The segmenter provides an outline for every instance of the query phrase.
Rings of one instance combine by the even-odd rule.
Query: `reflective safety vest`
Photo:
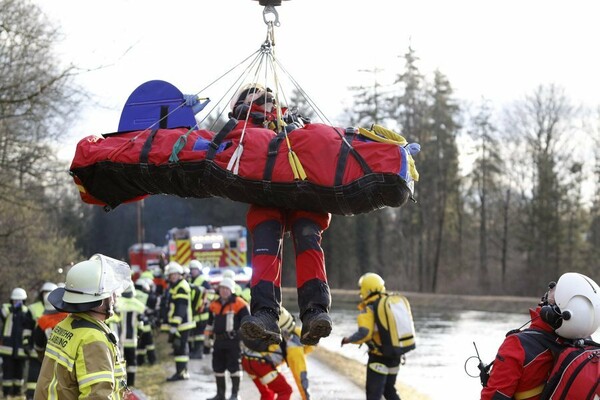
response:
[[[119,343],[122,348],[136,348],[138,341],[138,330],[143,323],[140,316],[143,315],[146,308],[145,305],[135,298],[127,297],[124,295],[117,299],[115,308],[120,317]]]
[[[41,316],[44,313],[45,309],[44,305],[42,301],[37,301],[29,306],[29,309],[34,320],[37,321]]]
[[[122,399],[126,386],[126,377],[125,366],[117,346],[117,339],[104,322],[96,320],[84,313],[69,314],[69,315],[55,326],[48,341],[34,397],[35,400],[49,399],[66,400],[73,400],[83,398],[93,399],[98,398],[115,400]]]
[[[27,306],[23,305],[17,308],[10,304],[3,304],[0,316],[3,324],[2,331],[2,338],[0,346],[0,355],[5,356],[19,358],[26,358],[27,356],[24,347],[30,340],[35,323]]]
[[[183,331],[193,329],[196,324],[193,318],[191,300],[191,288],[187,280],[182,279],[169,289],[168,322],[171,325],[177,327],[178,331]]]

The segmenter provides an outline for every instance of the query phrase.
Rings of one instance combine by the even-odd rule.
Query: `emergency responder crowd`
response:
[[[239,400],[240,381],[244,371],[255,385],[261,399],[290,399],[293,387],[279,369],[285,362],[293,375],[297,389],[303,399],[310,399],[309,382],[305,357],[315,346],[301,343],[301,330],[292,314],[283,306],[277,320],[282,342],[274,343],[245,336],[240,331],[241,321],[249,315],[250,287],[241,287],[235,282],[232,270],[227,270],[216,287],[212,287],[201,272],[202,264],[194,259],[187,268],[170,261],[163,270],[145,271],[133,281],[128,264],[102,255],[95,255],[90,259],[76,264],[67,273],[66,282],[58,284],[47,282],[40,287],[36,301],[27,306],[27,292],[22,288],[12,289],[9,303],[1,305],[2,341],[0,347],[2,358],[2,385],[4,398],[21,396],[24,389],[26,399],[123,398],[129,389],[135,387],[137,366],[158,362],[154,339],[159,332],[167,334],[171,349],[176,372],[165,380],[172,382],[189,379],[188,359],[200,359],[212,353],[212,364],[216,385],[216,394],[207,400]],[[549,286],[537,309],[531,311],[532,323],[527,329],[510,332],[501,347],[481,395],[482,399],[539,399],[553,362],[553,355],[570,340],[590,337],[600,324],[600,290],[593,280],[580,274],[568,273]],[[406,297],[386,291],[384,279],[375,273],[367,273],[359,278],[360,299],[357,331],[344,337],[341,344],[367,344],[369,351],[367,367],[366,399],[401,399],[394,386],[403,355],[415,347],[415,333],[410,306]]]
[[[22,287],[12,290],[9,303],[3,305],[1,317],[3,337],[1,345],[3,397],[7,398],[25,395],[26,399],[123,398],[128,390],[135,387],[137,368],[142,365],[152,365],[158,362],[155,340],[157,334],[167,334],[176,372],[167,378],[167,382],[189,379],[188,359],[201,359],[211,353],[217,392],[213,400],[238,399],[243,369],[256,385],[262,399],[289,399],[293,391],[292,386],[280,372],[282,363],[288,363],[303,399],[309,398],[305,356],[313,347],[301,345],[295,318],[283,307],[280,325],[284,340],[281,344],[266,346],[259,342],[243,344],[239,331],[241,320],[250,314],[249,304],[250,288],[235,283],[233,270],[226,270],[221,281],[213,288],[202,273],[202,263],[193,259],[186,268],[172,261],[164,267],[146,271],[131,280],[129,267],[126,263],[100,255],[74,265],[68,272],[64,283],[56,284],[47,281],[39,288],[37,302],[27,305],[28,294]]]

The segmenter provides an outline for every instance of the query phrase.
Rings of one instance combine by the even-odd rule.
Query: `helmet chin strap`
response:
[[[114,315],[114,308],[112,302],[110,301],[110,297],[108,298],[103,300],[102,304],[99,306],[95,308],[90,310],[92,312],[104,316],[106,320]]]

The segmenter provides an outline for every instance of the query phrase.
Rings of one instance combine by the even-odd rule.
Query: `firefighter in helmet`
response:
[[[302,323],[301,339],[303,344],[316,345],[320,338],[330,335],[332,322],[328,314],[331,302],[331,298],[326,274],[324,253],[321,246],[322,234],[329,227],[331,214],[296,210],[286,210],[278,208],[251,205],[247,214],[247,225],[252,235],[254,245],[252,259],[253,271],[251,283],[251,315],[242,322],[241,333],[250,342],[265,341],[271,344],[281,343],[282,337],[277,322],[279,317],[281,304],[281,274],[283,242],[285,232],[291,232],[296,254],[296,269],[299,312]],[[293,116],[284,109],[278,107],[275,94],[270,89],[257,84],[250,84],[241,88],[232,100],[230,116],[240,121],[235,129],[246,129],[246,127],[258,127],[276,130],[301,126],[308,120]],[[287,122],[282,121],[282,115],[286,115]]]
[[[360,291],[361,302],[358,307],[360,312],[357,318],[358,330],[342,339],[342,346],[349,343],[359,344],[366,343],[369,347],[366,380],[366,400],[393,399],[400,400],[395,385],[401,361],[401,352],[415,349],[414,326],[408,301],[404,296],[396,295],[392,298],[387,292],[383,278],[375,273],[366,273],[360,277],[358,284]],[[393,312],[388,305],[397,304]],[[391,329],[392,325],[396,329]]]
[[[238,394],[242,374],[241,359],[241,345],[238,333],[242,319],[249,315],[248,304],[234,293],[235,283],[231,278],[223,278],[218,287],[219,298],[210,303],[209,308],[211,313],[206,330],[206,337],[214,337],[213,349],[212,366],[216,381],[217,394],[208,400],[225,400],[226,385],[225,374],[228,370],[231,378],[232,388],[229,400],[238,400]]]
[[[37,323],[41,317],[51,311],[56,312],[53,306],[48,302],[47,298],[50,292],[57,288],[57,284],[50,282],[46,282],[40,287],[39,300],[29,306],[33,318],[36,323],[35,325],[37,328]],[[26,389],[26,399],[32,399],[34,394],[41,365],[41,360],[39,360],[37,352],[30,352],[29,356]]]
[[[565,345],[565,339],[585,339],[592,335],[600,325],[600,288],[591,278],[578,273],[570,272],[562,275],[557,282],[550,282],[548,289],[535,309],[530,309],[531,323],[527,329],[510,331],[499,348],[488,378],[484,374],[481,400],[502,399],[540,399],[549,375],[555,362],[553,354],[559,353]]]
[[[0,346],[0,353],[2,357],[2,386],[4,397],[20,395],[23,383],[25,364],[31,349],[30,339],[34,325],[34,321],[29,309],[25,304],[27,297],[26,291],[22,288],[13,288],[10,298],[10,303],[4,304],[3,303],[0,316],[2,324],[2,340]]]
[[[172,260],[165,268],[165,275],[167,275],[169,282],[167,313],[167,321],[169,328],[169,341],[172,345],[174,356],[176,371],[167,381],[175,381],[189,379],[189,374],[187,369],[189,360],[188,341],[190,333],[195,326],[193,319],[191,301],[191,289],[189,283],[184,277],[184,271],[182,266]]]
[[[75,264],[67,273],[65,287],[59,287],[51,292],[47,299],[57,310],[70,313],[67,317],[55,326],[48,341],[34,397],[39,400],[51,398],[69,399],[90,398],[121,398],[126,388],[126,377],[123,360],[119,351],[116,337],[104,321],[113,315],[117,297],[131,284],[131,269],[126,263],[97,253],[88,260]]]

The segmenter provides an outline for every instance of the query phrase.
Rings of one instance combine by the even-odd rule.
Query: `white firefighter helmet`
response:
[[[18,287],[13,289],[10,298],[10,300],[20,300],[22,301],[27,299],[27,295],[26,291],[22,288],[21,288]]]
[[[223,272],[223,278],[227,278],[234,279],[235,277],[235,272],[233,270],[227,269]]]
[[[147,278],[143,277],[139,277],[135,282],[135,285],[143,291],[143,292],[148,293],[151,291],[151,283],[152,281]]]
[[[50,292],[57,288],[57,286],[55,283],[51,282],[45,282],[40,289],[41,294],[42,293],[46,292]]]
[[[199,260],[195,259],[193,260],[191,260],[189,264],[189,268],[190,270],[195,269],[202,270],[202,264]]]
[[[278,323],[279,326],[282,331],[290,332],[294,329],[295,325],[295,320],[293,316],[288,310],[283,307],[281,307],[279,316]]]
[[[225,287],[231,290],[232,294],[235,290],[235,282],[233,279],[229,278],[223,278],[219,284],[219,287]]]
[[[78,312],[87,311],[100,305],[102,300],[115,294],[120,295],[131,283],[131,270],[127,263],[99,254],[95,254],[90,259],[74,265],[67,273],[65,287],[56,289],[49,294],[48,299],[55,308],[61,311],[72,312]]]
[[[570,339],[577,339],[586,338],[592,335],[600,326],[600,287],[590,278],[582,274],[569,272],[562,275],[557,282],[554,295],[556,306],[559,308],[562,321],[559,328],[555,329],[556,333],[562,337]]]
[[[171,261],[166,265],[165,270],[165,275],[175,274],[173,273],[183,274],[184,272],[183,267],[178,263],[174,261]]]

